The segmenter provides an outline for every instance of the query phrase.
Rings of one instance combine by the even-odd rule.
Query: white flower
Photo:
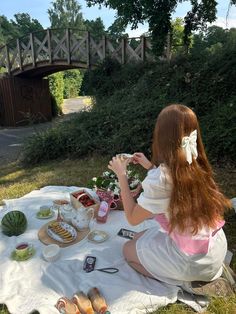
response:
[[[112,181],[111,183],[110,181],[108,188],[109,190],[109,188],[112,189],[113,185]]]
[[[132,188],[136,187],[139,183],[139,180],[137,179],[133,181],[128,185]]]
[[[95,181],[97,181],[97,177],[93,177],[92,180],[93,181],[97,182]]]
[[[115,187],[113,192],[115,193],[113,194],[119,195],[120,193],[120,189],[117,187]]]
[[[103,176],[107,177],[108,175],[109,177],[110,173],[109,171],[105,171],[104,173],[103,171]]]

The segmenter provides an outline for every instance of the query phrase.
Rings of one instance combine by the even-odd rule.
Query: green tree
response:
[[[193,39],[193,44],[191,48],[191,54],[196,56],[198,58],[203,60],[206,58],[207,54],[215,54],[223,50],[227,51],[227,50],[231,51],[232,47],[235,47],[236,43],[236,28],[231,28],[230,30],[226,29],[224,29],[221,27],[216,26],[212,26],[208,28],[203,32],[200,32],[196,34],[194,34]]]
[[[21,37],[30,33],[31,32],[39,31],[43,30],[43,26],[41,25],[37,19],[32,19],[28,13],[18,13],[14,15],[14,19],[8,20],[4,15],[0,16],[0,45],[6,44],[10,41],[19,37]]]
[[[128,37],[128,35],[129,34],[125,33],[126,26],[127,26],[122,19],[123,18],[118,17],[113,23],[107,30],[107,33],[110,39],[114,41],[113,42],[119,41],[121,37]]]
[[[84,27],[84,23],[81,11],[81,7],[77,1],[75,0],[53,0],[55,1],[51,3],[53,7],[48,9],[49,19],[51,23],[51,27],[54,28],[77,28],[82,30],[86,27]]]
[[[20,37],[28,34],[32,32],[38,31],[42,31],[43,29],[43,27],[37,19],[32,19],[28,13],[18,13],[14,15],[15,21],[11,19],[11,23],[12,25],[16,30]]]
[[[103,35],[107,34],[106,33],[104,24],[101,18],[100,17],[95,20],[85,20],[84,23],[86,30],[90,32],[94,40],[98,41],[102,39]]]
[[[69,70],[63,71],[64,87],[63,96],[65,99],[74,97],[78,96],[81,88],[82,82],[83,77],[81,73],[78,69],[74,69],[76,70]]]
[[[227,39],[228,30],[223,29],[222,27],[216,26],[211,26],[206,30],[205,37],[205,41],[209,47],[210,46],[213,45],[219,42],[223,44],[227,42],[228,38]]]
[[[62,113],[62,108],[61,106],[63,102],[64,80],[63,82],[63,72],[58,72],[53,74],[48,77],[49,81],[49,87],[52,98],[52,108],[53,116],[57,115]]]
[[[171,38],[171,51],[175,53],[183,50],[184,42],[183,43],[184,27],[184,22],[182,18],[177,18],[171,22],[172,27]]]
[[[157,55],[161,55],[165,46],[167,35],[172,30],[171,19],[171,15],[175,10],[178,4],[183,2],[183,0],[151,0],[147,1],[143,0],[127,0],[123,1],[117,0],[86,0],[89,7],[96,4],[105,6],[117,10],[117,15],[124,26],[131,24],[131,28],[137,28],[139,23],[148,22],[149,26],[149,31],[151,32],[153,43],[153,49]],[[216,0],[203,0],[199,2],[198,0],[190,0],[192,8],[185,16],[184,41],[187,45],[190,45],[192,32],[206,25],[207,22],[213,22],[216,18],[216,7],[217,3]],[[236,4],[236,0],[230,0],[230,5]]]
[[[18,37],[19,35],[19,33],[15,26],[9,21],[8,20],[3,14],[1,17],[0,15],[0,45],[4,45],[10,41],[11,40]]]

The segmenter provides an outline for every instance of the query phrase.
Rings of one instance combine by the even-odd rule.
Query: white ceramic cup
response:
[[[51,244],[43,248],[43,253],[42,251],[43,256],[46,261],[51,262],[56,261],[59,257],[60,253],[60,249],[59,245],[55,244]]]
[[[20,257],[18,258],[23,258],[28,255],[30,249],[32,249],[32,245],[27,242],[23,242],[18,244],[17,244],[15,248],[15,252],[16,256]]]
[[[50,214],[51,210],[51,206],[47,205],[42,205],[41,207],[40,205],[39,213],[43,216],[48,216]]]

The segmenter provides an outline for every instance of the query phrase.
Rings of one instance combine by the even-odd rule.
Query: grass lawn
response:
[[[23,168],[19,163],[13,163],[0,167],[0,204],[3,199],[18,198],[36,189],[49,185],[82,186],[86,186],[87,182],[93,177],[99,175],[107,169],[109,159],[108,155],[103,157],[94,157],[77,160],[67,160],[50,162],[31,168]],[[216,178],[223,191],[229,198],[236,197],[236,169],[231,167],[225,168],[221,168],[215,167]],[[207,311],[203,314],[236,314],[236,296],[229,298],[220,298],[212,299]],[[231,265],[236,273],[236,216],[233,210],[226,215],[226,224],[224,229],[228,240],[229,248],[234,254],[233,260]],[[158,310],[152,314],[180,314],[195,313],[191,309],[184,305],[180,304],[174,304]],[[0,305],[0,314],[7,314],[8,312],[3,305]],[[145,174],[140,170],[141,176]]]

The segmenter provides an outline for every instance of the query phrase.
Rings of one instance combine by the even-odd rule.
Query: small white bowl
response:
[[[59,258],[60,252],[60,247],[56,244],[51,244],[47,246],[43,249],[43,256],[46,261],[51,262],[55,261]]]

